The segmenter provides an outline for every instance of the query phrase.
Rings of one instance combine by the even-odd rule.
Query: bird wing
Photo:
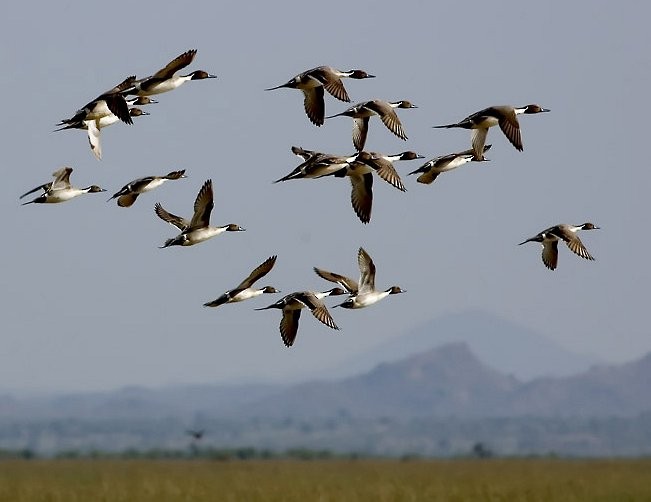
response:
[[[315,77],[322,82],[324,89],[330,94],[337,99],[344,102],[350,102],[350,99],[341,79],[331,68],[325,67],[321,67],[315,70]]]
[[[362,293],[375,290],[375,275],[376,269],[373,261],[368,253],[360,246],[358,253],[358,264],[360,272],[359,288],[359,292]]]
[[[544,264],[548,269],[552,270],[556,269],[557,265],[558,257],[558,240],[545,240],[542,244],[542,260]]]
[[[359,118],[353,118],[353,122],[352,139],[355,148],[359,151],[363,150],[367,137],[368,131],[369,117],[363,117]]]
[[[302,157],[304,161],[305,161],[319,153],[318,152],[310,150],[303,149],[302,147],[295,146],[291,146],[291,151],[297,156]]]
[[[483,158],[484,147],[486,139],[488,132],[488,128],[479,128],[471,130],[471,138],[472,150],[476,158],[480,159]]]
[[[331,316],[324,303],[311,292],[300,292],[295,295],[295,299],[305,305],[311,312],[315,318],[330,328],[338,330],[338,327]]]
[[[317,126],[321,126],[324,122],[325,113],[324,90],[322,86],[305,89],[301,89],[304,95],[304,108],[307,115],[311,122]]]
[[[69,167],[62,167],[53,173],[52,176],[55,178],[50,187],[49,190],[55,190],[67,188],[71,188],[70,177],[71,172],[72,173],[73,169]]]
[[[209,226],[211,212],[214,206],[213,197],[212,180],[208,179],[201,188],[196,198],[194,206],[194,213],[190,225],[191,228],[200,228]]]
[[[565,240],[568,247],[572,252],[581,257],[588,260],[594,261],[594,257],[590,254],[578,236],[579,235],[574,234],[569,240]]]
[[[176,227],[182,231],[186,230],[190,225],[189,221],[179,216],[172,214],[168,212],[162,207],[160,203],[155,203],[155,213],[164,221]]]
[[[314,268],[315,273],[320,277],[326,280],[337,284],[344,288],[348,293],[352,294],[356,294],[358,289],[358,283],[353,279],[346,276],[331,272],[315,267]]]
[[[372,158],[367,164],[373,167],[379,176],[384,180],[399,190],[406,191],[406,189],[392,162],[382,157],[377,154],[373,153]]]
[[[290,347],[292,346],[296,338],[301,311],[300,309],[283,309],[283,315],[280,324],[280,332],[282,340],[285,346]]]
[[[510,142],[518,151],[522,151],[523,147],[521,137],[519,123],[516,115],[514,109],[510,109],[501,115],[503,116],[499,121],[499,127]]]
[[[120,207],[128,207],[132,206],[138,197],[140,193],[128,193],[118,197],[117,204]]]
[[[84,122],[87,126],[87,134],[90,147],[93,153],[97,160],[101,160],[102,156],[101,144],[100,139],[100,129],[98,126],[98,120],[89,120]]]
[[[400,120],[394,108],[392,108],[387,102],[376,100],[368,102],[365,106],[379,115],[380,118],[386,127],[399,138],[406,140],[407,137]]]
[[[351,204],[356,214],[363,223],[367,223],[370,221],[372,206],[372,191],[373,177],[372,173],[365,173],[367,174],[350,176],[352,188],[351,193]]]
[[[171,61],[163,68],[159,70],[150,77],[150,79],[162,80],[166,80],[172,76],[179,70],[189,65],[193,60],[197,52],[196,48],[185,52]]]
[[[267,274],[272,269],[275,264],[277,257],[278,256],[274,255],[265,260],[263,263],[258,266],[250,273],[248,277],[239,284],[236,289],[241,290],[251,287],[254,283]]]

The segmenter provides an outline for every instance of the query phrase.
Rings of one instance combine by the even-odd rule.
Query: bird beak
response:
[[[274,90],[282,88],[289,87],[289,81],[288,83],[282,84],[271,88],[263,89],[266,91]]]

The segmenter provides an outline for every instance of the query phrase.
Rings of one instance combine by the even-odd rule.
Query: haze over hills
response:
[[[567,350],[543,335],[531,329],[480,310],[470,310],[435,318],[403,334],[361,354],[356,355],[326,371],[318,372],[314,377],[328,379],[352,376],[370,370],[380,363],[394,361],[452,342],[466,342],[479,359],[493,368],[512,375],[521,380],[528,380],[544,376],[567,376],[580,373],[601,362],[597,358]]]
[[[30,448],[38,451],[53,452],[68,449],[187,448],[186,427],[206,428],[211,433],[204,444],[219,447],[251,446],[276,449],[302,447],[396,455],[407,451],[427,455],[452,455],[469,450],[478,439],[506,454],[527,454],[553,451],[566,454],[597,455],[637,455],[651,452],[651,393],[647,392],[651,375],[651,354],[624,365],[595,367],[572,377],[537,378],[527,383],[490,367],[479,360],[466,343],[456,342],[393,362],[383,363],[368,372],[335,381],[311,381],[289,387],[251,385],[241,386],[189,386],[154,390],[132,387],[110,392],[27,399],[0,396],[0,448]]]

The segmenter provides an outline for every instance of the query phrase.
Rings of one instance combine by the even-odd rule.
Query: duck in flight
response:
[[[389,102],[377,99],[359,103],[340,113],[327,117],[328,119],[339,116],[344,116],[353,118],[353,129],[352,136],[353,144],[359,152],[364,149],[368,131],[368,126],[370,117],[377,115],[388,129],[395,135],[401,139],[406,140],[407,137],[400,120],[395,110],[398,109],[418,108],[409,101],[405,100],[394,102]]]
[[[56,126],[63,126],[91,120],[97,120],[112,114],[116,116],[120,120],[129,125],[133,124],[128,105],[123,93],[127,89],[133,86],[135,80],[135,76],[130,76],[113,88],[103,93],[80,109],[71,118],[60,121]]]
[[[131,86],[124,91],[125,95],[134,94],[140,96],[149,96],[171,91],[192,80],[199,80],[213,78],[217,77],[202,70],[197,70],[185,75],[177,75],[176,73],[190,64],[196,55],[197,49],[191,49],[180,55],[168,63],[165,67],[148,77],[134,81]]]
[[[521,114],[535,114],[551,111],[536,104],[531,104],[521,107],[515,107],[506,105],[489,107],[470,115],[459,122],[452,124],[434,126],[434,128],[463,128],[472,130],[471,143],[476,158],[480,160],[483,156],[483,150],[489,128],[499,125],[500,129],[515,148],[519,151],[523,151],[523,146],[521,138],[519,122],[517,116]]]
[[[373,261],[368,253],[361,246],[358,251],[358,265],[360,272],[360,277],[358,281],[343,275],[331,272],[315,267],[314,270],[318,276],[328,281],[336,283],[348,292],[350,296],[347,300],[336,306],[351,309],[357,309],[367,307],[374,304],[388,296],[394,294],[404,293],[406,291],[398,286],[393,286],[383,291],[376,290],[375,283],[376,268]]]
[[[594,257],[590,254],[576,233],[581,230],[591,230],[600,228],[589,222],[580,225],[560,224],[554,226],[546,229],[534,236],[520,243],[520,245],[530,242],[537,242],[542,244],[542,260],[544,265],[551,270],[556,270],[558,259],[558,241],[564,241],[569,249],[577,255],[585,259],[593,261]]]
[[[184,169],[178,171],[174,171],[162,176],[147,176],[132,181],[125,185],[109,199],[109,201],[117,198],[117,205],[120,207],[128,207],[132,206],[140,194],[148,192],[158,187],[169,180],[174,180],[186,178]]]
[[[275,255],[270,257],[257,267],[235,288],[222,294],[221,296],[214,300],[203,304],[207,307],[216,307],[228,303],[232,303],[244,301],[258,296],[265,293],[279,293],[280,291],[271,286],[266,286],[259,289],[254,288],[253,284],[269,273],[276,262],[277,256]]]
[[[419,168],[409,173],[411,175],[421,173],[416,182],[426,184],[430,184],[434,182],[439,175],[457,168],[468,162],[474,161],[476,162],[489,161],[482,155],[480,159],[476,158],[473,148],[462,152],[454,153],[436,157],[427,162]],[[483,147],[484,153],[490,149],[490,144]]]
[[[300,89],[304,95],[304,106],[306,114],[312,123],[317,126],[323,125],[325,113],[324,89],[337,99],[346,102],[350,102],[349,96],[342,82],[342,78],[365,79],[374,77],[363,70],[353,69],[346,71],[341,71],[329,66],[320,66],[300,73],[287,82],[278,86],[266,89],[266,91],[283,88]]]
[[[75,129],[86,130],[90,147],[92,152],[97,160],[101,160],[102,156],[102,151],[100,139],[100,130],[114,124],[119,121],[118,117],[112,113],[97,119],[80,121],[55,129],[55,132],[68,129]],[[137,117],[150,114],[137,107],[130,107],[129,111],[130,117]],[[137,100],[150,100],[146,96]],[[136,98],[128,101],[135,102]]]
[[[34,203],[61,203],[86,193],[97,193],[107,191],[94,184],[85,188],[73,187],[70,182],[70,175],[73,170],[71,167],[62,167],[53,173],[54,180],[34,188],[18,197],[21,199],[39,190],[43,190],[44,193],[32,200],[21,204],[24,205]]]
[[[323,302],[323,298],[329,296],[342,295],[347,293],[339,287],[323,292],[303,291],[291,293],[274,303],[266,307],[255,309],[258,310],[263,310],[276,308],[282,310],[282,318],[280,324],[280,332],[283,343],[287,347],[291,347],[294,343],[297,334],[300,315],[302,309],[307,308],[315,318],[330,328],[337,330],[339,329]]]
[[[185,246],[189,246],[203,242],[226,231],[244,231],[245,229],[235,224],[229,224],[221,226],[210,226],[210,219],[211,212],[214,206],[213,199],[212,179],[208,179],[201,188],[196,198],[194,206],[194,213],[191,220],[187,220],[179,216],[169,213],[162,207],[160,203],[156,203],[155,208],[156,214],[163,220],[178,228],[182,232],[174,238],[167,239],[161,248],[178,245]]]

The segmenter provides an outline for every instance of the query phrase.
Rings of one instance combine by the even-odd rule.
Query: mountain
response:
[[[245,446],[280,451],[290,448],[306,448],[388,455],[415,454],[441,456],[467,454],[478,441],[502,455],[558,454],[595,456],[651,454],[651,393],[647,392],[651,376],[651,354],[620,366],[599,366],[570,377],[539,378],[526,382],[494,369],[480,361],[466,343],[455,342],[392,362],[379,364],[371,370],[336,381],[311,381],[289,387],[269,386],[188,386],[154,390],[132,387],[112,392],[22,399],[0,395],[0,446],[13,451],[24,449],[50,454],[66,450],[85,451],[113,451],[161,449],[185,450],[196,445],[190,443],[185,429],[195,427],[208,431],[201,447],[236,448]]]
[[[525,381],[544,376],[567,376],[580,373],[601,362],[596,358],[571,352],[536,331],[482,311],[474,310],[435,318],[362,354],[353,357],[344,362],[315,375],[316,378],[332,378],[332,375],[351,376],[370,370],[377,365],[384,362],[392,362],[451,342],[465,342],[479,358],[490,366]]]
[[[297,385],[283,392],[239,408],[239,414],[272,417],[319,417],[337,414],[359,417],[389,417],[446,416],[452,415],[471,416],[499,414],[502,399],[506,399],[520,384],[515,378],[501,374],[479,362],[465,343],[457,343],[430,350],[395,363],[382,363],[369,372],[335,382],[316,381]]]
[[[587,417],[634,416],[651,410],[651,395],[648,391],[648,384],[651,380],[651,354],[639,360],[624,365],[595,367],[581,374],[570,377],[541,378],[524,382],[493,369],[479,361],[466,343],[456,342],[390,363],[382,363],[369,372],[334,382],[314,381],[295,386],[269,397],[242,406],[238,411],[242,416],[287,417],[310,417],[349,416],[360,418],[380,417],[399,418],[436,417],[457,417],[465,419],[496,417]]]

